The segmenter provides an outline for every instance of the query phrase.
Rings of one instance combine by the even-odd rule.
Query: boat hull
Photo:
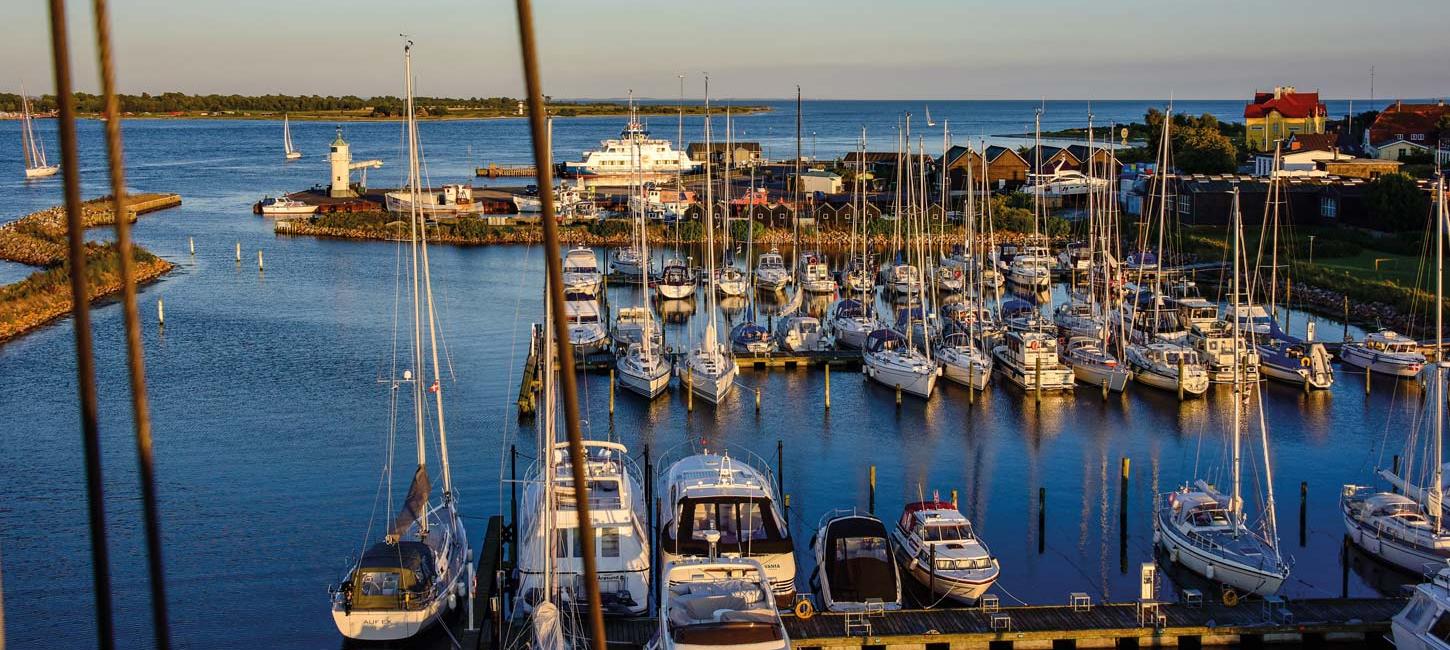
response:
[[[1097,387],[1107,385],[1109,392],[1123,392],[1131,379],[1131,373],[1120,366],[1105,366],[1078,362],[1071,365],[1074,376],[1078,382]]]
[[[1348,508],[1341,501],[1341,512],[1347,533],[1352,543],[1379,559],[1416,575],[1421,575],[1428,566],[1443,566],[1448,558],[1390,536],[1380,534],[1375,530],[1361,523],[1352,516]]]
[[[898,388],[904,393],[925,399],[930,397],[940,373],[939,368],[926,372],[914,372],[886,364],[874,364],[868,359],[863,365],[863,371],[870,379],[891,388]]]
[[[32,179],[48,177],[56,175],[60,168],[58,165],[48,165],[48,166],[25,168],[25,179]]]
[[[1287,576],[1280,574],[1258,570],[1216,557],[1190,542],[1177,530],[1170,525],[1164,525],[1161,521],[1155,520],[1155,533],[1159,545],[1170,557],[1172,561],[1210,580],[1231,587],[1240,593],[1267,596],[1278,592]]]
[[[659,396],[668,388],[670,376],[668,367],[664,367],[662,371],[655,375],[638,373],[630,371],[627,366],[621,365],[617,373],[618,383],[624,388],[649,399],[653,399]]]
[[[1259,368],[1261,375],[1273,380],[1302,386],[1306,385],[1311,389],[1322,390],[1332,387],[1333,381],[1332,373],[1324,373],[1323,377],[1302,366],[1280,366],[1261,361]]]
[[[955,353],[949,353],[944,350],[939,350],[938,357],[941,361],[944,376],[948,381],[977,390],[984,390],[990,381],[992,370],[991,362],[975,362],[965,354]]]
[[[334,607],[332,611],[334,622],[342,635],[350,639],[366,641],[395,641],[411,638],[428,628],[440,618],[444,607],[448,606],[449,597],[435,598],[428,606],[415,610],[391,610],[375,612],[355,610],[350,613],[339,607]]]
[[[656,290],[661,298],[675,300],[688,298],[694,295],[696,288],[694,283],[677,284],[661,283],[656,284]]]
[[[1355,346],[1345,345],[1339,353],[1342,363],[1360,368],[1368,368],[1371,372],[1390,376],[1407,378],[1414,377],[1419,373],[1423,364],[1421,363],[1387,357]]]
[[[995,582],[1000,572],[994,573],[991,577],[981,580],[967,580],[951,578],[938,573],[933,579],[931,571],[908,555],[898,533],[893,532],[895,554],[900,564],[911,578],[933,592],[933,597],[946,597],[965,605],[975,605]]]
[[[693,367],[688,368],[682,380],[691,392],[712,404],[719,404],[733,389],[734,382],[738,374],[738,367],[731,361],[726,368],[718,372],[711,372]]]

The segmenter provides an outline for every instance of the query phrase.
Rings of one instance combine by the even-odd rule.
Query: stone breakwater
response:
[[[0,258],[43,268],[20,281],[0,288],[0,343],[16,337],[72,312],[74,305],[70,288],[71,267],[67,255],[67,227],[64,206],[56,206],[32,214],[0,227]],[[120,252],[114,243],[86,242],[87,300],[94,301],[121,291]],[[153,281],[173,269],[174,265],[138,247],[133,247],[135,279],[138,285]],[[140,194],[131,196],[125,218],[132,222],[140,214],[180,204],[180,196],[175,194]],[[116,223],[112,199],[105,197],[85,202],[82,207],[82,221],[86,228]]]

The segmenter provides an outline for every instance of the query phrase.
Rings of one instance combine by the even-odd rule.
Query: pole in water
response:
[[[1119,509],[1120,569],[1126,572],[1126,556],[1128,533],[1127,516],[1128,506],[1130,471],[1130,457],[1122,457],[1120,464]]]
[[[1348,295],[1345,295],[1343,302],[1344,312],[1342,341],[1349,341],[1348,329],[1350,310]]]
[[[929,590],[929,598],[935,599],[936,567],[936,545],[930,545]]]
[[[869,466],[868,513],[874,514],[876,490],[876,467],[874,464]]]
[[[693,373],[687,371],[686,376],[686,387],[687,409],[688,413],[693,411]]]
[[[163,299],[158,297],[157,302],[157,313],[159,326],[164,327],[165,319],[164,304]]]
[[[958,493],[956,489],[952,489],[950,493],[950,502],[954,508],[958,507]]]
[[[1371,372],[1368,364],[1365,368],[1365,395],[1369,397],[1371,390]]]
[[[830,363],[825,363],[824,368],[825,375],[824,382],[824,408],[829,411],[830,408],[830,401],[831,397],[830,392]]]
[[[189,251],[190,255],[194,256],[195,254],[194,237],[189,237],[188,239],[189,247]]]
[[[259,271],[263,271],[264,269],[263,255],[263,251],[259,249],[257,252],[258,267]]]
[[[1046,491],[1045,486],[1039,487],[1038,504],[1038,553],[1042,555],[1045,551],[1045,507]]]
[[[1180,354],[1178,357],[1178,365],[1177,388],[1178,398],[1181,402],[1185,397],[1184,382],[1186,373],[1186,369],[1184,357]]]
[[[1034,400],[1040,403],[1041,399],[1042,385],[1042,358],[1039,354],[1035,359],[1035,373]]]
[[[615,371],[612,367],[609,371],[609,414],[611,418],[615,411]]]
[[[755,388],[755,410],[758,415],[761,409],[761,391],[759,387]]]
[[[1299,529],[1299,545],[1302,547],[1306,546],[1306,526],[1307,504],[1307,481],[1301,481],[1300,490]]]
[[[235,248],[235,259],[237,263],[241,263],[241,251],[240,242],[238,241]]]
[[[1101,390],[1101,396],[1104,401],[1108,398],[1109,394],[1109,387],[1108,378],[1105,377],[1102,383]]]
[[[899,409],[902,404],[902,391],[901,387],[898,383],[895,387],[895,403],[898,408]]]
[[[1341,563],[1341,598],[1348,598],[1349,571],[1350,561],[1350,546],[1351,542],[1350,538],[1347,534],[1343,537],[1340,557]]]

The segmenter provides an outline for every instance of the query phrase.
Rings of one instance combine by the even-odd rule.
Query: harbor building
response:
[[[970,168],[974,182],[979,182],[985,173],[989,185],[995,190],[1003,190],[1023,184],[1026,180],[1029,167],[1027,160],[1013,149],[994,145],[985,148],[985,169],[983,155],[969,147],[957,145],[948,149],[944,159],[952,191],[964,191],[966,181],[966,170]]]
[[[696,142],[688,143],[686,150],[688,158],[697,165],[707,163],[717,167],[728,165],[736,167],[749,167],[761,164],[762,160],[762,145],[758,142],[737,142],[733,143],[713,142],[707,147],[706,143]]]
[[[818,169],[813,169],[801,172],[799,181],[800,191],[806,194],[818,193],[825,194],[838,194],[842,192],[843,186],[843,176],[830,171]]]
[[[1450,158],[1445,147],[1441,145],[1441,139],[1450,139],[1450,128],[1445,128],[1450,121],[1450,109],[1442,100],[1434,104],[1408,104],[1398,101],[1379,112],[1371,126],[1364,133],[1364,149],[1367,156],[1390,160],[1403,160],[1420,156],[1433,156],[1438,149],[1442,162]]]
[[[1280,86],[1269,92],[1256,92],[1253,101],[1245,106],[1244,115],[1246,145],[1250,150],[1260,152],[1272,152],[1276,141],[1287,139],[1298,133],[1319,134],[1325,133],[1327,109],[1320,100],[1318,92],[1299,93],[1293,86]]]

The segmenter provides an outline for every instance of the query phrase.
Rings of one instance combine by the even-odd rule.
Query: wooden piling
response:
[[[1040,354],[1035,359],[1035,373],[1034,396],[1034,400],[1040,403],[1041,397],[1043,379],[1042,374],[1042,358]]]
[[[162,298],[158,297],[157,304],[158,325],[164,328],[165,320],[164,303]]]
[[[876,467],[874,464],[869,466],[868,495],[868,513],[874,514],[876,490]]]
[[[830,364],[826,363],[824,366],[824,408],[828,411],[831,406],[830,373]]]
[[[612,367],[609,371],[609,415],[612,417],[615,411],[615,371]]]
[[[936,598],[935,592],[936,572],[936,550],[937,546],[934,543],[930,548],[929,585],[928,598],[934,601]]]
[[[240,243],[238,240],[235,247],[235,259],[238,264],[241,262],[241,250]]]
[[[1119,510],[1120,565],[1122,565],[1122,570],[1126,571],[1126,553],[1128,533],[1128,508],[1131,462],[1129,457],[1121,457],[1120,464]]]
[[[758,415],[761,409],[761,391],[759,387],[755,388],[755,410]]]
[[[1350,536],[1346,534],[1342,539],[1340,558],[1341,562],[1341,598],[1348,598],[1349,571],[1351,560],[1350,556],[1351,550],[1350,548],[1351,542]]]
[[[1348,295],[1346,295],[1343,300],[1343,310],[1344,314],[1343,319],[1343,330],[1342,341],[1349,341],[1348,329],[1350,311]]]
[[[1184,381],[1186,374],[1186,368],[1183,356],[1180,354],[1178,357],[1178,364],[1177,389],[1178,399],[1181,401],[1185,399]]]
[[[257,256],[258,266],[259,272],[264,271],[263,255],[263,251],[259,249],[257,252]]]
[[[783,440],[777,439],[777,471],[776,473],[778,493],[785,494],[783,487]]]
[[[1300,488],[1299,527],[1299,545],[1302,547],[1306,546],[1307,490],[1307,481],[1301,481]]]
[[[1365,394],[1367,398],[1370,395],[1371,391],[1371,372],[1368,364],[1365,369],[1364,377],[1365,383]]]
[[[693,412],[693,373],[686,371],[686,385],[687,407],[687,412]]]
[[[899,409],[902,404],[902,391],[901,387],[898,383],[895,387],[895,403],[898,408]]]
[[[952,489],[950,492],[950,502],[954,508],[960,507],[958,505],[958,493],[957,489]]]
[[[1038,502],[1038,528],[1037,533],[1039,554],[1045,553],[1045,518],[1046,506],[1045,502],[1046,496],[1046,491],[1045,486],[1039,487]]]
[[[189,250],[189,254],[193,256],[195,255],[194,237],[188,237]]]

